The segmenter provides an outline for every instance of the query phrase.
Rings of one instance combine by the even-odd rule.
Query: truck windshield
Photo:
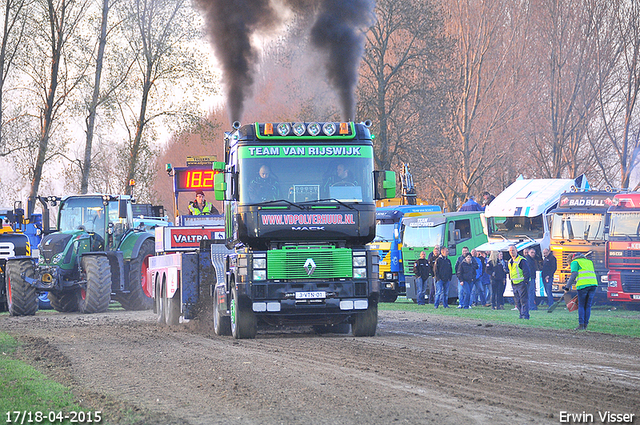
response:
[[[604,214],[589,214],[566,213],[562,214],[554,214],[551,231],[551,239],[582,239],[588,241],[597,241],[604,240],[604,227],[603,222],[604,218]]]
[[[487,217],[489,236],[501,236],[510,239],[525,236],[535,239],[543,238],[544,234],[544,229],[542,215],[540,215],[533,217]]]
[[[611,212],[610,227],[609,232],[610,236],[633,236],[637,237],[640,236],[640,212]]]
[[[376,227],[376,235],[374,241],[379,242],[390,242],[394,240],[394,223],[380,223],[380,219]]]
[[[59,228],[60,231],[67,231],[82,228],[90,232],[95,232],[100,233],[104,232],[105,224],[104,206],[101,198],[91,198],[83,197],[81,198],[68,198],[61,206],[59,215],[60,219]]]
[[[444,232],[445,226],[443,224],[431,227],[412,227],[409,225],[404,228],[403,241],[403,246],[410,247],[432,247],[436,245],[443,245],[444,237]]]
[[[335,199],[342,202],[356,202],[373,203],[373,162],[371,157],[345,157],[319,156],[315,157],[297,156],[240,157],[239,164],[240,183],[239,191],[241,203],[257,203],[282,200],[296,203],[314,201]],[[244,148],[254,149],[256,153],[258,148]]]

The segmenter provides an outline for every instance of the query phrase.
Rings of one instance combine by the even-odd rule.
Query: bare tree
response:
[[[421,157],[431,172],[429,177],[433,186],[438,188],[441,199],[450,209],[454,209],[475,190],[481,190],[485,179],[494,178],[499,164],[511,153],[516,139],[513,132],[525,84],[523,68],[529,63],[525,57],[522,42],[527,36],[528,27],[526,23],[529,6],[527,1],[517,2],[498,0],[492,1],[452,0],[446,2],[447,32],[456,42],[451,72],[456,73],[457,81],[449,93],[452,110],[448,127],[448,136]]]
[[[368,32],[360,78],[358,115],[371,118],[373,122],[376,166],[380,169],[388,169],[397,164],[398,154],[408,157],[412,147],[419,146],[434,138],[437,116],[442,110],[434,112],[433,107],[444,103],[440,84],[442,65],[449,46],[442,34],[443,26],[442,19],[433,3],[428,1],[378,0],[376,8],[377,21]]]
[[[26,10],[30,4],[25,0],[5,0],[4,9],[4,16],[0,46],[0,155],[5,156],[12,153],[12,149],[8,148],[5,136],[5,106],[4,101],[5,89],[5,85],[11,72],[22,43],[24,39],[26,24]]]
[[[543,89],[534,94],[539,110],[531,113],[534,129],[532,138],[536,149],[536,168],[541,170],[541,177],[558,178],[565,176],[575,177],[586,169],[584,160],[587,150],[583,147],[586,131],[594,115],[597,92],[597,63],[598,55],[597,40],[598,28],[611,25],[611,11],[617,7],[618,1],[605,2],[594,0],[538,0],[533,3],[536,13],[532,15],[535,29],[532,46],[533,55],[539,59],[538,74],[540,78],[537,87]]]
[[[616,10],[616,21],[607,32],[605,27],[599,34],[600,50],[610,40],[615,40],[616,48],[604,50],[611,54],[599,56],[598,67],[599,72],[598,91],[600,126],[603,139],[608,142],[610,150],[599,149],[592,143],[594,153],[603,172],[606,172],[607,153],[613,151],[617,161],[616,167],[619,171],[619,184],[621,188],[628,189],[630,185],[630,178],[640,158],[640,112],[637,105],[640,91],[640,4],[633,2],[622,2]],[[640,189],[640,182],[634,189]]]
[[[41,98],[42,103],[39,109],[40,132],[37,144],[37,151],[35,163],[33,164],[29,198],[33,200],[37,196],[43,172],[44,163],[49,159],[49,145],[57,115],[64,103],[73,91],[82,75],[81,71],[75,74],[69,60],[71,52],[67,52],[68,44],[82,20],[89,3],[88,1],[60,0],[37,0],[35,4],[38,13],[34,25],[34,29],[40,32],[42,45],[36,43],[34,55],[28,59],[38,58],[38,60],[28,61],[26,70],[31,76],[38,89],[38,94]]]
[[[132,0],[128,11],[129,27],[125,32],[131,51],[135,56],[135,68],[137,72],[133,77],[137,86],[135,104],[139,106],[136,113],[130,106],[132,99],[120,91],[118,101],[122,118],[129,135],[125,150],[123,187],[127,189],[129,180],[144,180],[147,187],[151,186],[150,180],[153,176],[148,174],[150,157],[144,158],[146,162],[141,162],[141,156],[148,155],[153,156],[156,149],[149,142],[155,138],[155,129],[149,128],[149,124],[158,117],[168,117],[177,121],[181,120],[188,125],[198,121],[201,115],[200,105],[194,105],[198,99],[176,99],[169,93],[178,88],[178,81],[186,81],[196,93],[201,95],[215,92],[208,78],[212,74],[203,71],[203,60],[188,43],[201,39],[202,34],[200,27],[193,24],[197,20],[188,0]],[[132,122],[128,119],[135,112],[135,117]]]

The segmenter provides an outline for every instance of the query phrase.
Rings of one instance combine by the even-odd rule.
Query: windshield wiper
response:
[[[334,201],[345,207],[346,207],[350,209],[355,209],[354,207],[347,204],[335,198],[329,198],[325,199],[321,199],[313,201],[306,201],[302,203],[315,202],[317,202]]]
[[[260,202],[258,203],[248,204],[246,205],[257,206],[264,206],[275,203],[279,202],[283,202],[291,206],[293,206],[303,210],[308,208],[299,204],[294,203],[284,199],[281,199],[277,200],[273,200]]]

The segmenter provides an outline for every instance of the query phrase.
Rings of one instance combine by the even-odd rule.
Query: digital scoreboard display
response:
[[[196,191],[200,190],[205,191],[214,191],[214,176],[218,172],[209,168],[189,168],[175,168],[176,190],[179,191]]]

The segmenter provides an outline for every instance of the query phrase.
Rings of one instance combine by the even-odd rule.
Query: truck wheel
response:
[[[179,321],[181,313],[181,291],[179,286],[174,294],[170,299],[167,295],[168,293],[165,286],[164,294],[163,296],[165,307],[165,320],[167,325],[171,326],[175,326],[179,325]]]
[[[364,336],[374,336],[376,331],[378,319],[378,309],[377,305],[369,301],[369,306],[367,310],[363,312],[354,314],[352,328],[353,336],[359,337]]]
[[[214,303],[213,307],[214,313],[213,312],[214,330],[215,334],[219,336],[228,336],[232,334],[231,329],[231,320],[229,316],[223,316],[219,310],[219,306],[217,304],[217,296],[214,292]]]
[[[137,257],[131,259],[130,264],[129,278],[127,284],[127,289],[129,293],[119,294],[115,297],[121,304],[125,310],[145,310],[153,308],[154,300],[144,292],[143,287],[146,283],[146,273],[148,266],[148,261],[151,256],[155,255],[155,247],[152,240],[145,240],[142,245],[139,253]]]
[[[385,291],[380,291],[380,302],[384,302],[391,303],[395,302],[397,299],[398,295],[396,291],[389,291],[383,290]]]
[[[8,309],[11,316],[19,316],[34,315],[38,308],[38,296],[35,288],[27,283],[22,277],[23,274],[32,278],[34,277],[34,266],[32,261],[28,260],[15,260],[6,262],[6,272],[7,297]]]
[[[257,331],[257,320],[250,306],[243,304],[242,300],[239,300],[236,289],[234,284],[231,293],[231,313],[230,322],[232,335],[236,339],[246,339],[255,338]]]
[[[48,296],[53,309],[59,312],[74,312],[78,311],[78,302],[80,297],[77,293],[79,289],[75,289],[72,291],[60,292],[56,292],[50,291]]]
[[[111,291],[111,273],[109,261],[106,257],[100,256],[83,256],[81,262],[81,266],[83,273],[86,277],[86,288],[80,289],[80,296],[78,302],[78,308],[81,313],[99,313],[106,312],[109,306]]]
[[[155,286],[155,310],[158,323],[162,325],[166,324],[165,310],[166,306],[165,307],[164,292],[164,278],[162,284],[156,281]]]

